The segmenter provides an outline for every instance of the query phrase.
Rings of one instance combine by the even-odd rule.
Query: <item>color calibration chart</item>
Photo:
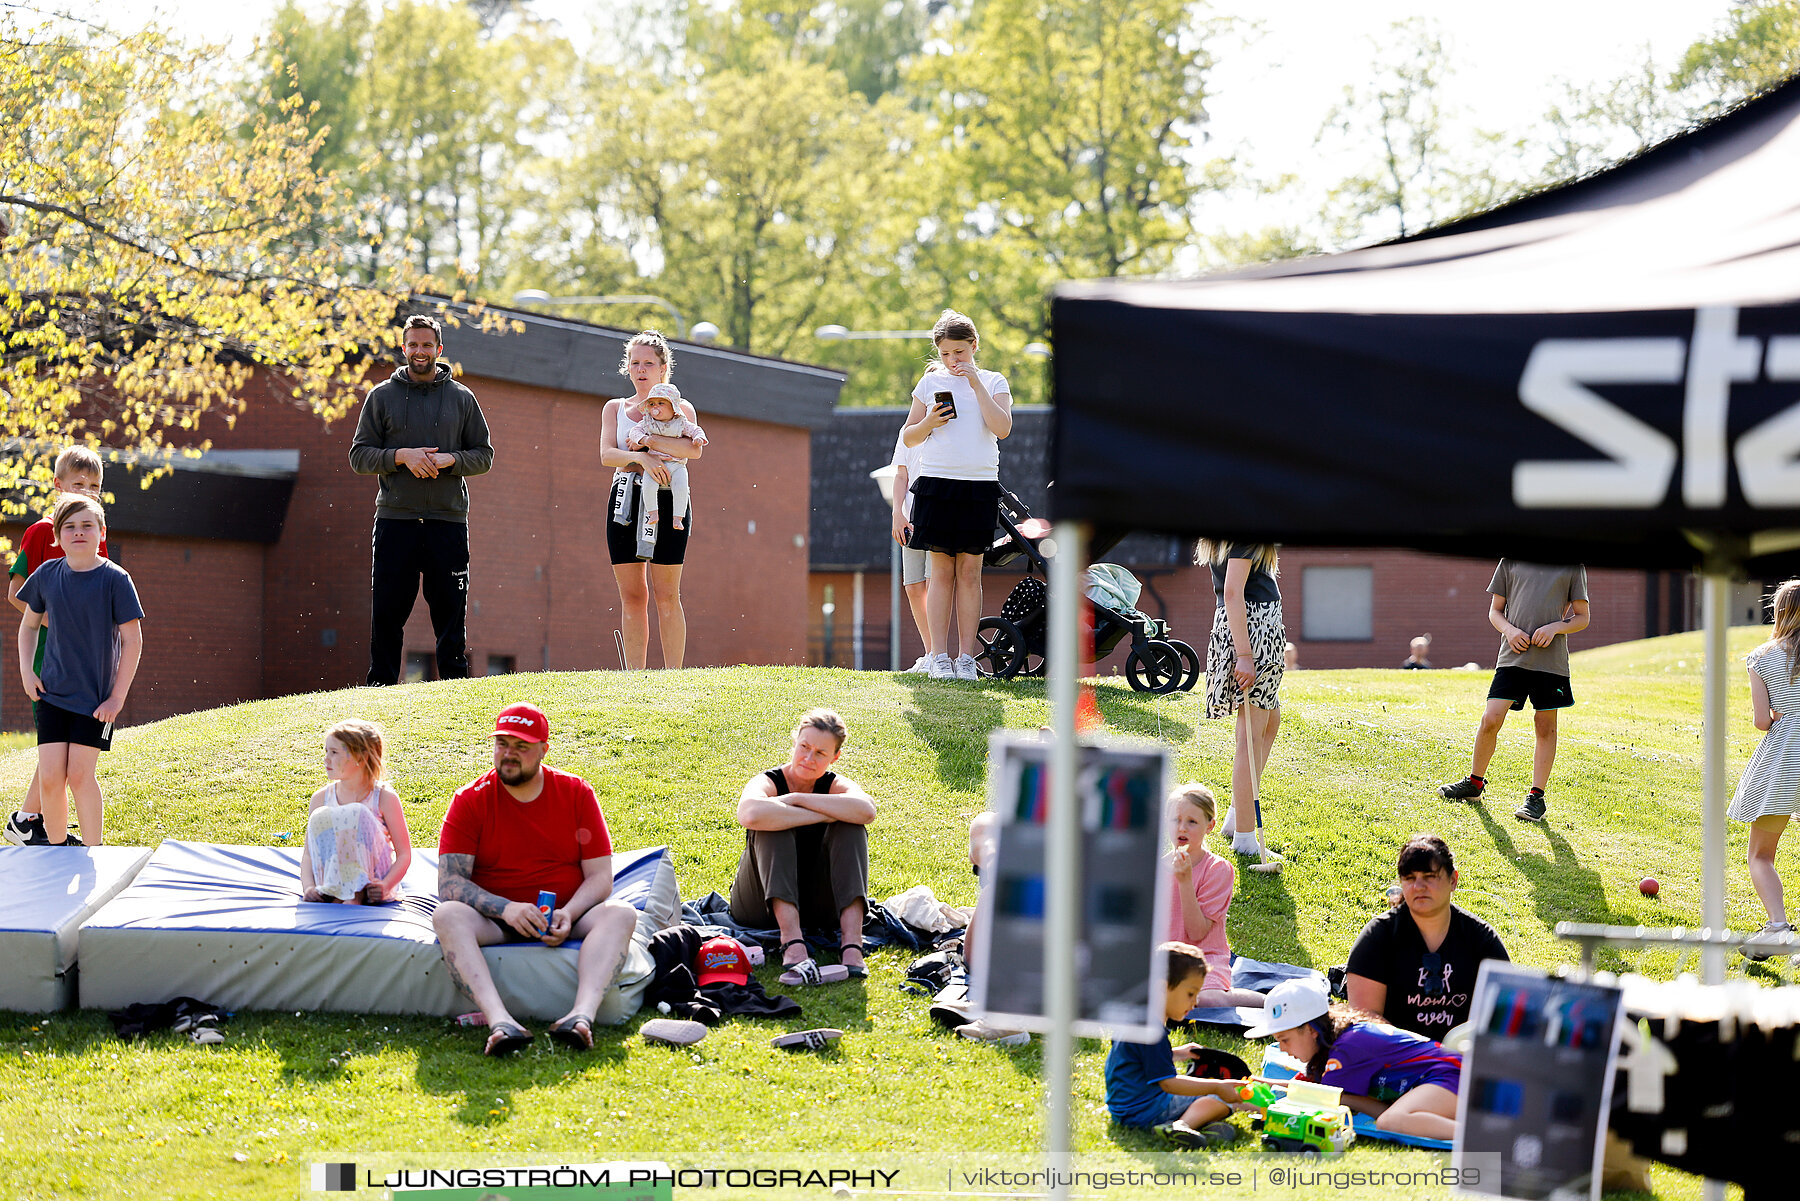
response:
[[[1159,1037],[1163,1027],[1160,1001],[1162,975],[1153,950],[1167,932],[1169,867],[1163,853],[1163,800],[1169,788],[1170,763],[1166,748],[1085,737],[1079,742],[1075,797],[1080,813],[1079,929],[1075,951],[1078,992],[1076,1033],[1092,1037]],[[1047,823],[1051,808],[1051,746],[1047,736],[998,731],[989,742],[989,805],[998,818],[998,848],[985,878],[978,919],[993,936],[978,938],[971,992],[975,1005],[1016,1028],[1044,1029],[1044,956],[1048,896],[1060,883],[1047,878]]]
[[[1472,1042],[1465,1058],[1457,1119],[1456,1152],[1498,1152],[1503,1166],[1498,1182],[1483,1179],[1477,1191],[1518,1198],[1598,1198],[1603,1137],[1617,1053],[1621,995],[1617,988],[1585,981],[1551,977],[1540,971],[1489,959],[1481,965],[1471,1011]]]

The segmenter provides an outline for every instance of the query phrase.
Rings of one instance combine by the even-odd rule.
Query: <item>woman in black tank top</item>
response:
[[[847,731],[837,713],[822,708],[808,712],[794,732],[789,762],[750,778],[737,803],[737,820],[746,830],[746,843],[731,890],[731,915],[745,927],[779,930],[785,984],[818,983],[825,979],[867,975],[860,946],[868,876],[867,826],[875,819],[875,804],[855,782],[830,770],[838,758]],[[819,968],[802,933],[804,927],[838,929],[841,966]]]

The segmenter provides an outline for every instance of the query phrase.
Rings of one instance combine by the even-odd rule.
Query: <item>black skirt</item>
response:
[[[637,473],[628,473],[616,479],[603,515],[606,523],[606,538],[610,561],[614,565],[637,563],[636,533],[641,493],[637,485]],[[682,565],[693,522],[691,507],[684,520],[685,529],[673,529],[673,492],[666,487],[656,491],[660,515],[659,531],[651,563],[657,565]],[[628,523],[622,524],[612,520],[619,487],[630,488]]]
[[[943,554],[983,554],[992,546],[997,520],[1000,486],[997,481],[970,481],[923,476],[911,485],[913,529],[909,544],[912,548]]]

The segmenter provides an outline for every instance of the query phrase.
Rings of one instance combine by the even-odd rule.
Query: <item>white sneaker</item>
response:
[[[1219,832],[1222,838],[1228,841],[1232,840],[1236,834],[1235,813],[1235,806],[1228,803],[1225,808],[1225,815]]]
[[[956,678],[955,668],[948,654],[938,654],[932,657],[927,670],[930,679],[952,679]]]
[[[956,1034],[965,1039],[987,1042],[993,1045],[1005,1047],[1024,1046],[1032,1040],[1029,1032],[1004,1029],[992,1026],[983,1020],[977,1021],[957,1027]]]
[[[920,656],[911,667],[904,670],[901,674],[927,674],[931,665],[931,656],[927,653]]]
[[[1760,930],[1753,933],[1751,937],[1775,937],[1792,932],[1792,927],[1788,922],[1767,922]],[[1764,962],[1776,953],[1774,949],[1767,950],[1759,949],[1753,950],[1748,946],[1742,946],[1739,951],[1745,958],[1753,962]]]
[[[980,679],[980,674],[976,660],[972,655],[965,654],[958,657],[954,663],[955,679],[967,681],[974,681]]]

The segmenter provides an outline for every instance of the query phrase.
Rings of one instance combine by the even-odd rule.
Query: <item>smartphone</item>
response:
[[[951,418],[954,419],[957,415],[954,394],[948,390],[934,392],[934,407],[947,407],[950,411]]]

